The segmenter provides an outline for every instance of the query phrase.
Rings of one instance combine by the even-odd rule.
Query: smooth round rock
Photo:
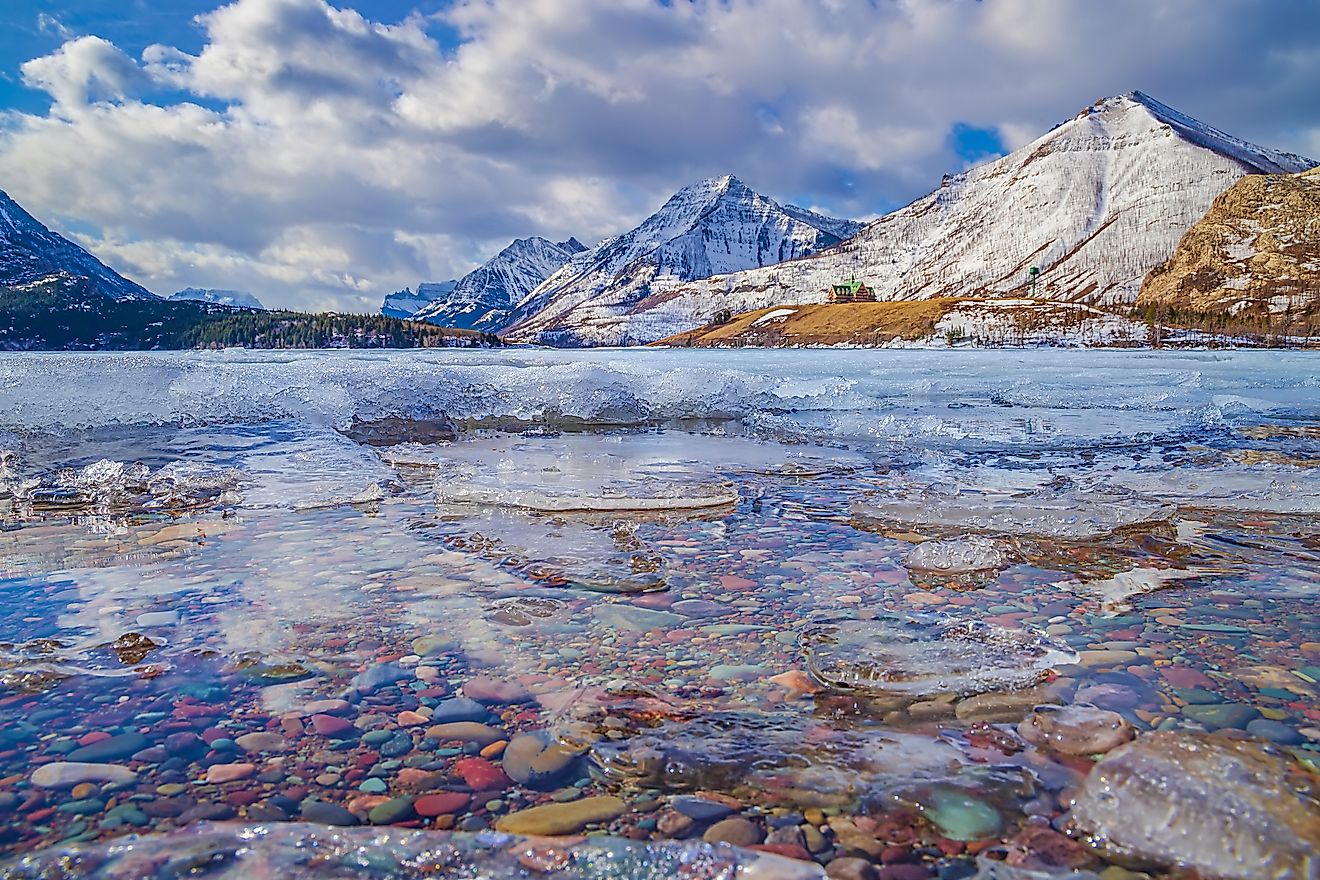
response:
[[[762,832],[753,822],[741,817],[731,817],[715,823],[703,833],[703,840],[709,843],[725,843],[735,846],[745,847],[760,843],[763,838]]]
[[[36,769],[30,776],[31,783],[36,787],[53,789],[70,788],[83,783],[108,783],[118,785],[134,784],[137,780],[137,773],[129,768],[109,764],[72,762],[57,762],[44,765]]]
[[[359,819],[346,809],[338,805],[320,801],[308,799],[303,801],[299,807],[299,812],[302,818],[310,822],[327,825],[340,826],[354,826],[359,824]]]
[[[235,739],[236,745],[246,753],[274,752],[286,751],[289,746],[288,740],[278,734],[271,732],[255,732],[240,736]]]
[[[127,758],[151,745],[146,736],[136,732],[129,732],[110,737],[74,750],[66,756],[68,761],[73,762],[102,763]]]
[[[446,792],[420,796],[414,801],[413,806],[417,815],[426,818],[432,818],[437,816],[457,814],[466,809],[471,800],[469,795],[459,792]]]
[[[1133,739],[1135,734],[1130,724],[1118,713],[1091,706],[1073,705],[1054,709],[1036,710],[1018,725],[1018,733],[1029,742],[1067,755],[1088,755],[1105,753]]]
[[[506,705],[526,703],[532,700],[532,694],[521,684],[502,680],[487,676],[479,676],[469,679],[463,686],[463,692],[466,697],[487,705]]]
[[[578,754],[561,744],[545,731],[532,731],[515,735],[503,752],[502,765],[504,772],[515,781],[537,788],[553,788],[570,769]]]
[[[581,831],[588,825],[605,823],[613,820],[626,813],[627,805],[622,799],[612,796],[598,796],[565,803],[551,803],[512,813],[502,817],[496,822],[496,830],[511,834],[530,836],[555,836],[571,834]]]
[[[452,742],[475,743],[483,747],[507,738],[503,731],[481,723],[465,721],[432,725],[425,732],[425,737],[443,742]]]

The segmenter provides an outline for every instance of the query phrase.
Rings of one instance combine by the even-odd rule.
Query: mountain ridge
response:
[[[0,287],[15,288],[46,283],[65,278],[85,281],[90,292],[118,300],[141,299],[159,299],[154,293],[120,275],[83,248],[53,231],[37,220],[5,192],[0,189]]]
[[[505,330],[515,339],[554,341],[562,345],[600,342],[590,334],[578,336],[572,324],[610,326],[633,305],[670,286],[725,271],[775,264],[814,252],[843,240],[841,233],[854,233],[862,224],[827,217],[795,206],[784,206],[750,188],[731,173],[683,187],[636,227],[577,255],[517,304],[524,317]],[[614,344],[639,341],[621,337],[609,340]]]
[[[424,320],[437,325],[489,332],[498,330],[515,320],[517,303],[585,247],[574,238],[554,243],[538,235],[514,240],[485,263],[456,282],[452,288],[437,296],[411,316],[415,320]]]
[[[862,277],[882,300],[915,300],[943,297],[998,297],[1030,294],[1028,268],[1040,267],[1036,298],[1118,306],[1131,306],[1148,271],[1170,257],[1183,233],[1205,214],[1214,198],[1243,176],[1279,169],[1298,172],[1315,164],[1312,159],[1257,146],[1196,121],[1139,91],[1097,101],[1018,150],[944,179],[936,190],[866,225],[851,239],[776,265],[711,276],[656,292],[614,315],[611,324],[584,322],[567,333],[596,344],[616,344],[621,340],[647,342],[707,324],[717,312],[742,313],[773,306],[824,302],[828,286],[850,277]]]

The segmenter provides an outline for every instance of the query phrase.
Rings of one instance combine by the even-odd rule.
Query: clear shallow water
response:
[[[0,356],[0,514],[0,805],[10,817],[0,843],[11,855],[65,842],[173,829],[201,819],[348,821],[481,831],[530,806],[620,796],[624,809],[580,825],[640,839],[701,836],[722,808],[751,822],[740,841],[799,846],[818,861],[897,846],[931,875],[970,870],[977,852],[1044,859],[1021,835],[1063,823],[1092,760],[1022,739],[1016,729],[1037,704],[1099,706],[1136,732],[1209,730],[1279,745],[1314,765],[1320,736],[1320,633],[1315,626],[1320,553],[1320,359],[1305,354],[1080,352],[591,352],[225,353]],[[127,768],[133,775],[43,787],[38,768],[68,762]],[[433,728],[451,720],[488,729]]]

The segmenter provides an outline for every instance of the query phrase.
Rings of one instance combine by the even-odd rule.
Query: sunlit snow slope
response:
[[[1252,145],[1183,115],[1140,92],[1102,100],[1026,146],[1002,158],[946,178],[936,191],[870,224],[850,240],[809,257],[770,267],[712,277],[677,287],[637,305],[607,324],[583,312],[555,319],[579,338],[603,345],[627,340],[650,341],[706,324],[722,308],[737,313],[776,305],[823,302],[827,285],[855,276],[864,279],[882,300],[911,300],[955,296],[1021,296],[1030,266],[1042,269],[1036,297],[1102,304],[1133,303],[1147,271],[1170,257],[1184,232],[1205,214],[1215,197],[1247,174],[1297,172],[1316,165],[1313,160]]]
[[[657,297],[685,281],[776,263],[810,254],[839,242],[860,228],[855,222],[830,218],[793,206],[783,206],[747,187],[741,180],[729,175],[706,180],[680,190],[638,227],[578,255],[519,303],[519,312],[527,316],[511,328],[509,335],[513,339],[571,345],[617,344],[651,341],[666,334],[650,332],[629,317],[636,308],[644,308],[648,297]]]

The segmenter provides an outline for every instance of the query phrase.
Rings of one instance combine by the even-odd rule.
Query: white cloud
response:
[[[101,230],[87,242],[95,252],[160,293],[193,285],[250,289],[272,305],[369,308],[390,289],[458,275],[518,235],[595,239],[619,232],[652,210],[675,188],[703,176],[733,172],[774,198],[803,200],[840,214],[867,216],[920,195],[963,164],[946,142],[953,123],[998,128],[1006,145],[1019,146],[1098,97],[1137,88],[1232,132],[1278,147],[1313,150],[1320,110],[1313,100],[1320,62],[1320,8],[1286,0],[1292,15],[1259,16],[1250,0],[1224,0],[1210,9],[1198,0],[890,0],[700,0],[663,5],[655,0],[459,0],[435,17],[385,24],[320,0],[237,0],[198,18],[206,40],[196,55],[156,44],[135,61],[103,38],[81,37],[23,66],[24,81],[51,94],[54,107],[44,116],[12,113],[0,120],[0,186],[47,221],[79,220]],[[462,36],[459,46],[440,45],[429,29],[435,23]]]
[[[58,109],[65,110],[84,104],[89,100],[122,99],[136,93],[148,83],[148,77],[134,61],[112,44],[96,36],[83,36],[67,41],[54,54],[31,60],[22,65],[21,71],[25,84],[50,93]]]

